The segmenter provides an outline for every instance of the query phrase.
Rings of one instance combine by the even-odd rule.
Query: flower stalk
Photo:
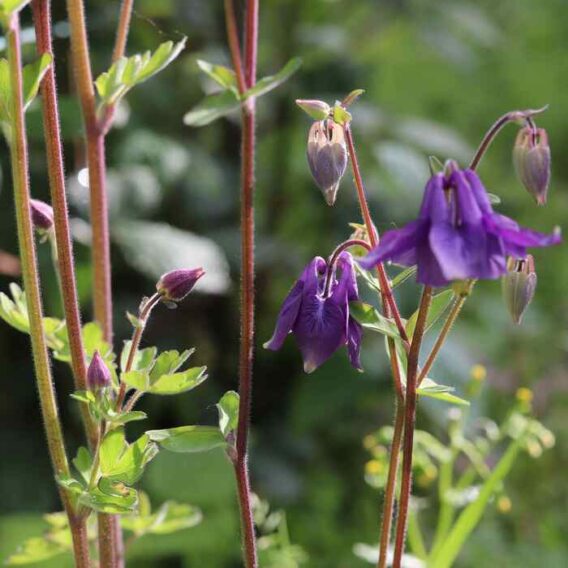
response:
[[[393,568],[401,568],[402,557],[404,550],[408,512],[412,482],[412,461],[417,399],[417,378],[420,350],[426,327],[427,319],[432,299],[433,289],[429,286],[425,286],[422,295],[415,329],[412,337],[407,366],[407,380],[404,423],[403,458],[400,495],[397,519]]]
[[[56,477],[69,475],[69,468],[57,405],[48,352],[43,329],[43,314],[40,290],[40,282],[35,247],[33,225],[31,216],[27,144],[25,130],[22,69],[19,15],[15,13],[10,16],[6,31],[10,81],[12,89],[12,116],[10,149],[19,247],[30,322],[30,333],[35,372],[42,414],[52,466]],[[89,550],[85,523],[76,513],[69,496],[64,490],[60,489],[60,495],[68,517],[76,563],[79,568],[89,568]]]
[[[241,197],[240,220],[241,234],[240,341],[239,364],[239,413],[236,440],[236,456],[233,461],[237,485],[240,512],[244,562],[247,568],[256,568],[258,564],[253,516],[252,511],[250,482],[248,467],[248,435],[249,431],[252,389],[254,347],[254,310],[255,302],[254,279],[255,270],[254,257],[254,173],[255,151],[255,118],[256,102],[253,96],[242,103],[241,112],[242,117],[241,134]],[[256,81],[259,6],[258,0],[246,0],[245,20],[244,65],[238,38],[238,29],[232,0],[226,0],[224,4],[229,47],[241,96],[255,85]]]

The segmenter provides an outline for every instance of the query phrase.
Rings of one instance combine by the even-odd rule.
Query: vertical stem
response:
[[[400,373],[398,358],[395,342],[392,338],[388,338],[387,343],[391,365],[391,370],[397,399],[393,437],[390,455],[389,468],[385,493],[379,543],[379,553],[378,568],[385,568],[390,540],[397,481],[401,442],[403,433],[404,425],[405,392]],[[378,235],[372,221],[350,126],[346,125],[344,129],[362,216],[366,226],[371,246],[375,247],[378,243]],[[404,347],[408,350],[408,338],[382,262],[376,269],[380,284],[383,309],[386,317],[393,315]]]
[[[43,120],[51,198],[53,208],[58,272],[61,285],[61,291],[70,347],[71,362],[76,390],[86,390],[86,377],[87,371],[81,329],[82,329],[70,232],[65,182],[65,177],[60,127],[54,64],[52,64],[47,71],[41,85]],[[53,58],[51,24],[51,7],[50,0],[34,0],[32,6],[36,36],[36,47],[38,54],[50,53]],[[81,410],[91,446],[96,442],[96,428],[85,406],[81,404]]]
[[[417,385],[417,376],[420,350],[425,329],[432,298],[432,287],[425,286],[421,298],[416,326],[412,339],[408,357],[406,399],[404,427],[403,454],[402,479],[396,530],[395,545],[393,568],[401,568],[401,564],[404,547],[406,528],[412,481],[412,461],[417,395],[416,391]]]
[[[89,52],[83,0],[67,0],[67,8],[69,20],[74,75],[84,120],[90,195],[90,212],[92,232],[94,314],[102,329],[105,340],[112,344],[113,332],[110,246],[106,184],[105,141],[105,133],[98,121],[96,110],[96,101]],[[123,564],[122,535],[118,517],[98,514],[99,536],[99,553],[102,566],[120,568]]]
[[[239,360],[239,416],[236,440],[236,455],[234,465],[240,510],[244,558],[246,568],[254,568],[258,566],[254,525],[252,512],[248,463],[248,436],[250,421],[254,351],[254,305],[255,298],[254,281],[254,181],[255,141],[255,99],[252,97],[242,104],[241,161],[241,206],[240,211],[241,245],[240,329],[241,333]],[[228,41],[240,94],[253,87],[256,81],[256,71],[259,0],[246,0],[245,59],[243,68],[238,36],[238,32],[232,0],[224,1]]]
[[[97,120],[95,94],[89,53],[83,0],[66,0],[69,19],[74,75],[85,125],[87,160],[89,173],[90,207],[93,237],[92,241],[94,310],[96,320],[101,324],[106,341],[112,341],[112,306],[111,283],[110,247],[106,188],[104,135]]]
[[[23,86],[19,18],[16,13],[10,17],[6,32],[10,79],[10,84],[12,89],[10,147],[15,207],[20,255],[30,323],[30,333],[34,365],[42,415],[47,439],[48,449],[55,475],[60,476],[69,476],[69,469],[57,406],[47,347],[43,330],[43,318],[39,276],[36,256],[32,221],[31,217],[27,143],[25,129],[24,108],[22,86]],[[75,515],[72,504],[67,493],[60,489],[61,500],[68,515],[77,567],[85,568],[89,567],[89,554],[84,521]]]
[[[123,0],[121,6],[119,21],[112,57],[112,62],[115,62],[124,55],[130,24],[134,0]]]
[[[377,568],[386,568],[387,562],[388,549],[390,541],[396,490],[396,483],[401,445],[404,426],[404,401],[397,401],[395,415],[395,421],[393,433],[393,439],[391,445],[389,467],[386,485],[379,545],[379,558]]]

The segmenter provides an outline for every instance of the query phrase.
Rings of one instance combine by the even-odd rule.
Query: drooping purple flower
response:
[[[95,351],[87,371],[87,382],[89,389],[94,391],[111,386],[112,380],[110,371],[98,351]]]
[[[271,350],[279,350],[290,332],[294,335],[304,362],[304,371],[309,374],[322,364],[342,346],[347,346],[350,364],[360,370],[360,348],[362,333],[361,325],[351,317],[349,311],[349,302],[359,298],[352,256],[346,252],[341,252],[336,264],[330,267],[322,257],[316,257],[308,264],[284,301],[279,314],[274,334],[264,347]]]
[[[507,255],[524,258],[529,247],[542,247],[560,243],[561,237],[557,230],[551,236],[520,227],[514,220],[494,212],[483,184],[473,170],[461,170],[454,168],[449,176],[439,173],[431,177],[426,186],[419,217],[402,228],[386,232],[378,245],[359,263],[367,270],[384,261],[391,261],[404,266],[417,265],[417,281],[431,286],[444,286],[455,280],[476,279],[496,279],[507,272]]]
[[[42,201],[34,199],[30,199],[30,207],[33,225],[38,231],[47,231],[51,229],[54,223],[54,215],[52,207],[46,203]]]
[[[156,285],[156,289],[163,297],[166,302],[178,302],[184,299],[194,287],[197,282],[206,272],[200,267],[195,269],[179,269],[168,272],[161,277]]]

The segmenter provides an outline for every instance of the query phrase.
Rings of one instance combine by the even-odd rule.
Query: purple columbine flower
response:
[[[111,386],[112,381],[111,374],[109,369],[100,355],[98,351],[95,351],[87,371],[87,383],[89,388],[94,391]]]
[[[322,257],[316,257],[306,266],[302,274],[284,301],[279,314],[274,334],[264,347],[271,350],[277,350],[281,348],[290,331],[295,337],[303,358],[305,372],[310,374],[342,346],[347,345],[350,364],[360,371],[360,348],[362,333],[361,325],[351,317],[349,311],[349,302],[359,299],[357,285],[352,256],[346,252],[342,252],[334,265],[330,267]]]
[[[51,229],[54,223],[54,215],[52,207],[46,203],[42,201],[34,199],[30,199],[30,205],[32,220],[35,228],[40,231],[47,231]]]
[[[462,170],[452,167],[449,176],[439,173],[431,177],[426,186],[419,217],[402,228],[386,232],[378,245],[359,263],[367,270],[384,261],[390,261],[405,266],[417,265],[417,281],[432,286],[444,286],[455,280],[476,279],[496,279],[507,272],[507,255],[522,258],[526,257],[528,247],[543,247],[559,243],[561,239],[559,231],[547,235],[520,227],[514,220],[494,212],[483,184],[473,170]]]
[[[168,302],[178,302],[184,299],[191,291],[199,280],[206,272],[200,267],[193,269],[179,269],[168,272],[161,277],[156,285],[157,292],[162,295],[164,300]]]

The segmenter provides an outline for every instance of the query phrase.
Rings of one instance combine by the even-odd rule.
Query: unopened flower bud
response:
[[[30,201],[31,216],[34,226],[38,231],[45,232],[50,230],[54,223],[54,216],[52,207],[43,201],[32,199]]]
[[[520,130],[517,136],[513,152],[513,160],[516,172],[520,180],[528,191],[539,205],[544,205],[547,199],[547,195],[550,178],[550,165],[551,161],[550,152],[546,130],[527,126]]]
[[[502,285],[504,300],[513,320],[516,324],[520,324],[524,313],[532,300],[535,293],[537,282],[537,275],[534,268],[534,261],[532,256],[528,255],[525,259],[516,259],[510,258],[508,262],[508,272],[502,277]]]
[[[332,120],[328,119],[314,123],[310,129],[308,138],[307,155],[309,166],[313,177],[316,183],[321,190],[328,205],[334,205],[340,181],[345,172],[347,165],[347,152],[344,137],[343,128]]]
[[[99,351],[95,351],[87,371],[87,382],[89,389],[96,391],[110,386],[112,381],[111,378],[111,374],[109,369],[98,352]]]
[[[156,286],[157,291],[163,296],[163,300],[167,302],[178,302],[184,299],[191,291],[197,282],[206,272],[200,267],[195,269],[180,269],[171,271],[163,275],[159,280]]]
[[[317,100],[306,100],[298,99],[294,102],[312,118],[319,121],[328,118],[331,110],[331,108],[328,104],[323,101]]]

